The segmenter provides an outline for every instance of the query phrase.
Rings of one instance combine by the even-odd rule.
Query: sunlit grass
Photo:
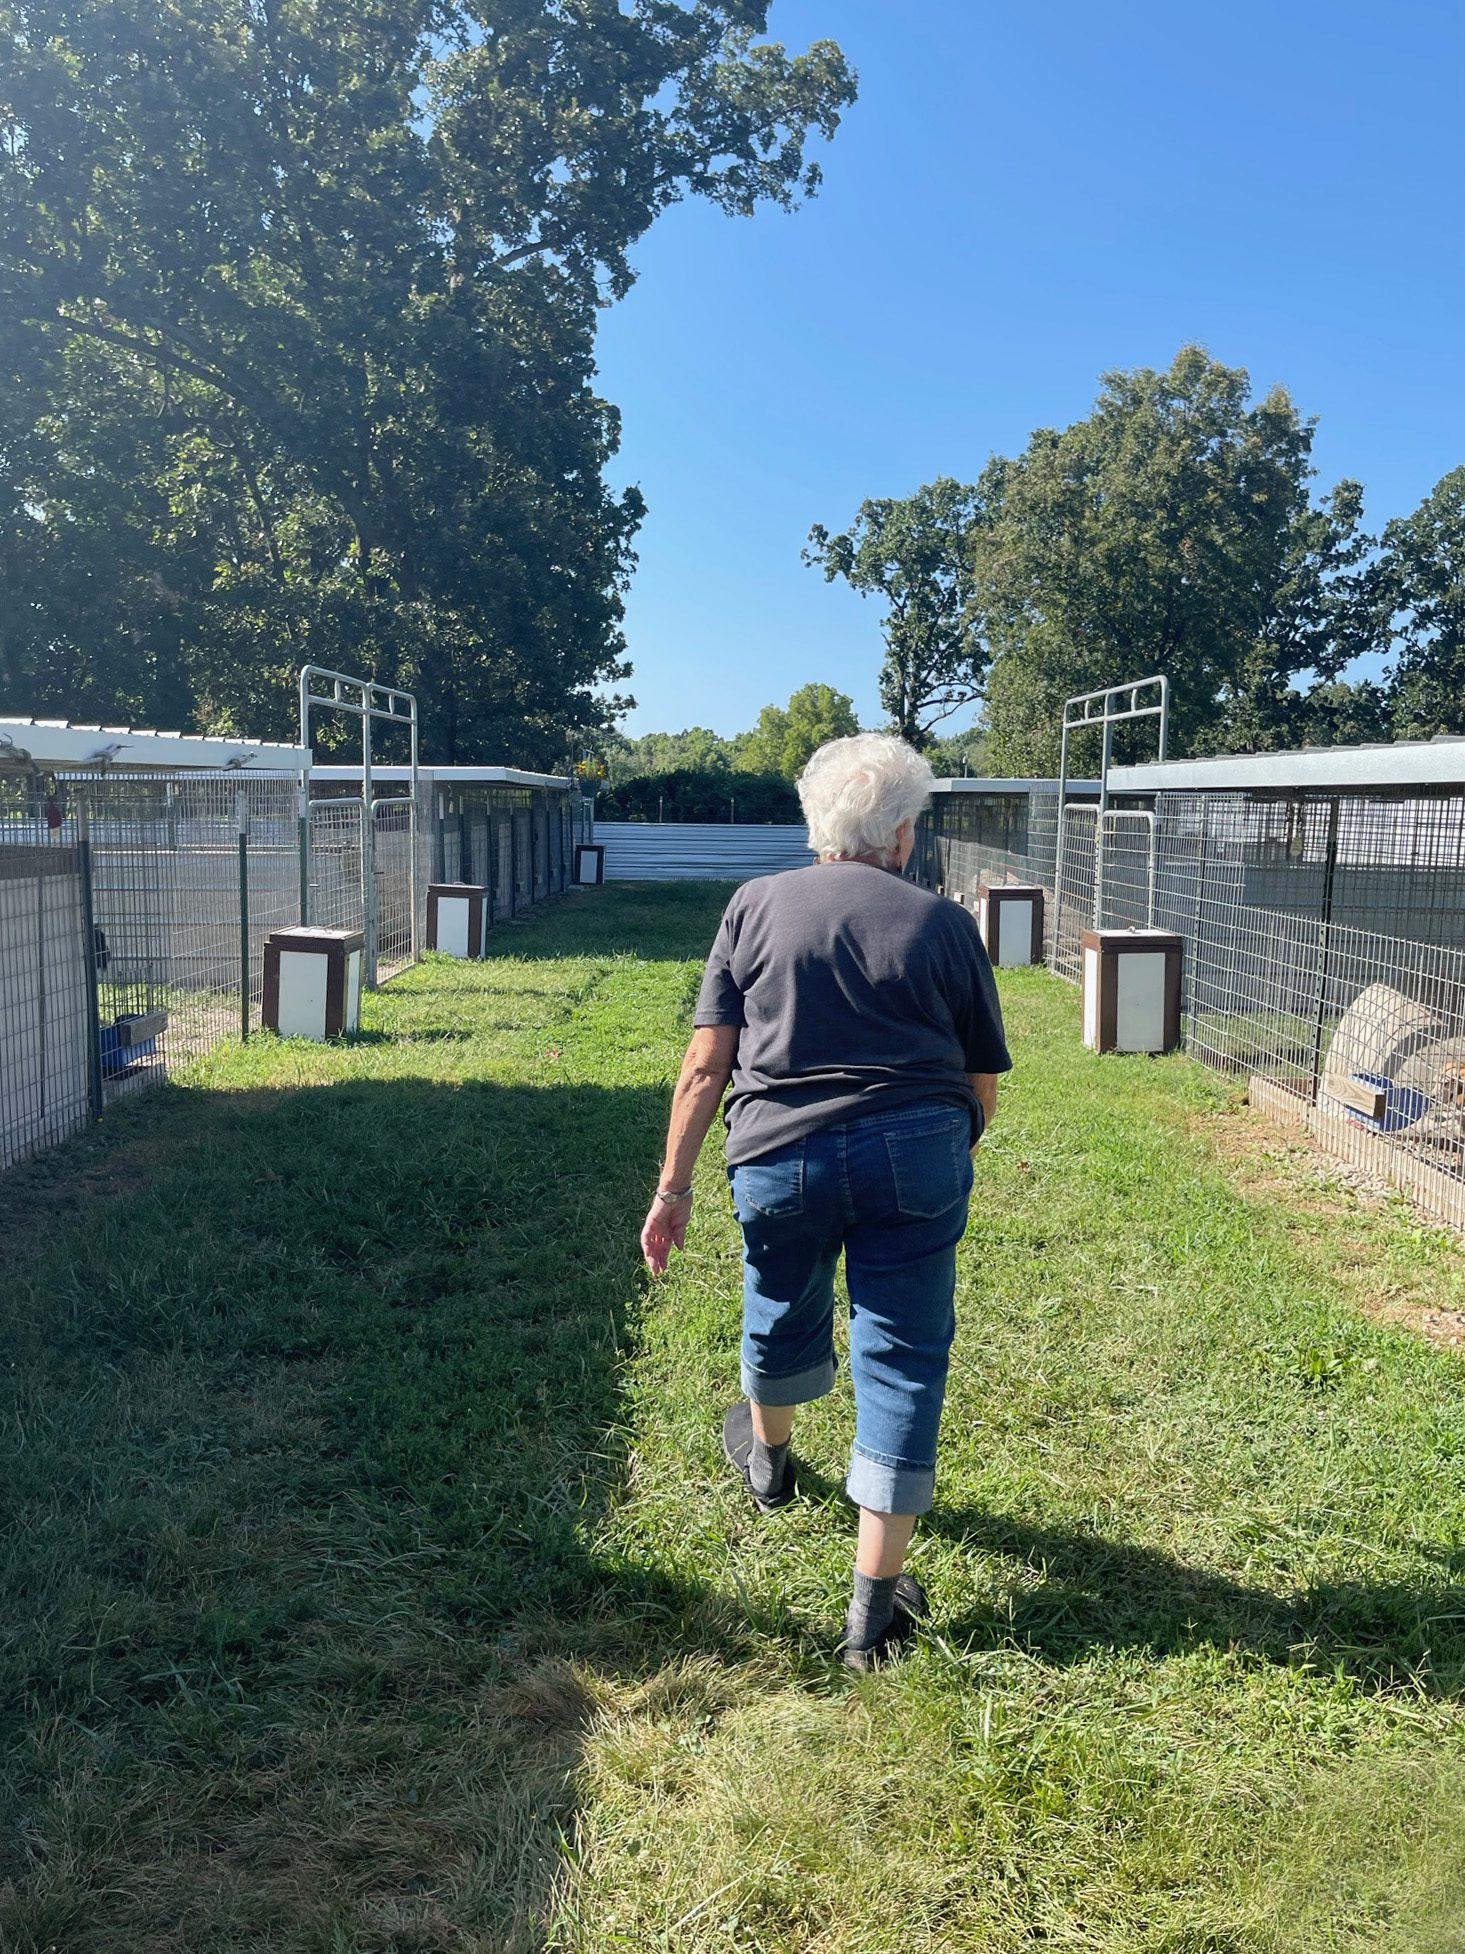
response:
[[[1099,1059],[1078,1046],[1076,998],[1039,972],[1003,979],[1017,1069],[980,1158],[937,1507],[915,1550],[936,1610],[933,1632],[897,1671],[855,1683],[828,1660],[848,1576],[852,1523],[840,1490],[852,1420],[845,1383],[798,1428],[807,1497],[768,1521],[741,1500],[721,1464],[717,1425],[736,1383],[737,1242],[717,1148],[707,1148],[690,1251],[648,1298],[634,1246],[698,971],[722,891],[687,885],[581,894],[498,933],[487,966],[433,960],[368,1002],[365,1038],[349,1047],[253,1040],[203,1060],[183,1083],[0,1183],[7,1501],[2,1948],[62,1954],[458,1954],[458,1950],[808,1950],[831,1954],[1066,1948],[1145,1954],[1445,1954],[1465,1943],[1465,1369],[1370,1315],[1377,1301],[1461,1303],[1462,1257],[1435,1232],[1326,1184],[1255,1169],[1261,1138],[1228,1085],[1184,1060]]]

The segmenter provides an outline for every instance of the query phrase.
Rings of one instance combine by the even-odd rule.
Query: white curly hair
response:
[[[823,860],[849,859],[864,856],[894,858],[899,827],[914,820],[929,802],[934,777],[930,763],[909,744],[889,734],[863,733],[827,742],[812,754],[799,780],[797,789],[808,826],[811,849]]]

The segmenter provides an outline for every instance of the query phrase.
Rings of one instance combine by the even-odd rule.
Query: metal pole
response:
[[[1054,902],[1050,967],[1057,975],[1060,954],[1062,900],[1063,896],[1063,859],[1066,819],[1065,809],[1068,768],[1068,709],[1065,705],[1061,735],[1054,885]]]
[[[1186,1043],[1193,1046],[1201,960],[1201,937],[1206,869],[1210,803],[1208,798],[1203,798],[1192,927],[1192,940],[1185,953],[1185,975],[1187,979],[1187,1020]]]
[[[410,922],[410,956],[414,964],[420,957],[418,902],[419,898],[418,827],[418,803],[419,779],[417,707],[413,696],[410,723],[411,780],[411,805],[409,819],[409,838],[410,860],[409,876]]]
[[[1312,1085],[1312,1101],[1317,1101],[1322,1065],[1322,1039],[1326,1016],[1327,988],[1331,973],[1331,951],[1332,917],[1338,834],[1340,799],[1336,796],[1330,801],[1325,849],[1325,868],[1319,944],[1319,963],[1317,997],[1313,1044]]]
[[[375,989],[377,984],[377,935],[375,853],[375,818],[372,801],[371,764],[372,754],[371,713],[362,714],[362,800],[361,877],[364,947],[364,984],[367,989]]]
[[[301,926],[308,926],[310,919],[309,911],[310,867],[310,805],[309,790],[302,776],[302,784],[299,790],[298,829],[299,873],[299,909]]]
[[[1169,717],[1170,684],[1167,676],[1159,675],[1160,695],[1160,722],[1158,748],[1158,760],[1162,762],[1167,758]]]
[[[1106,699],[1103,725],[1099,800],[1095,834],[1095,856],[1092,897],[1092,922],[1095,929],[1100,929],[1103,925],[1104,844],[1108,801],[1108,776],[1112,755],[1113,722],[1108,716],[1108,703]]]
[[[100,1121],[104,1107],[100,1040],[100,1009],[97,991],[97,960],[92,858],[85,790],[79,785],[76,789],[78,852],[83,910],[83,928],[86,977],[84,992],[87,1020],[88,1051],[87,1060],[88,1104],[92,1117]]]
[[[238,798],[238,848],[240,947],[240,1033],[242,1042],[247,1042],[250,1025],[251,974],[248,858],[248,804],[246,795],[241,791]]]
[[[310,760],[308,667],[302,667],[298,676],[300,743],[304,754],[299,781],[298,828],[299,863],[299,919],[302,927],[309,925],[310,830],[309,764]]]

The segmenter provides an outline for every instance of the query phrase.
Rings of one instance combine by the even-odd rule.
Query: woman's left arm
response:
[[[731,1079],[741,1028],[732,1024],[696,1028],[685,1054],[673,1098],[664,1161],[657,1190],[641,1234],[641,1246],[649,1269],[656,1276],[665,1272],[672,1247],[683,1249],[692,1206],[691,1180],[698,1155]]]

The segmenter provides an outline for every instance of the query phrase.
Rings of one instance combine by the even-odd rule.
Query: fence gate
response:
[[[1098,815],[1094,872],[1093,925],[1105,929],[1145,928],[1154,926],[1156,901],[1156,818],[1147,811],[1108,810]]]
[[[1051,950],[1051,967],[1055,973],[1077,983],[1081,969],[1081,937],[1093,924],[1098,838],[1098,810],[1093,804],[1071,803],[1064,810],[1061,856],[1056,866],[1056,885]]]
[[[374,855],[376,887],[375,919],[377,980],[382,981],[414,962],[413,923],[413,883],[411,859],[414,836],[410,801],[401,795],[376,799],[371,807],[375,831]]]
[[[311,801],[309,811],[307,871],[302,920],[318,928],[363,930],[365,921],[362,882],[364,807],[359,796]]]

